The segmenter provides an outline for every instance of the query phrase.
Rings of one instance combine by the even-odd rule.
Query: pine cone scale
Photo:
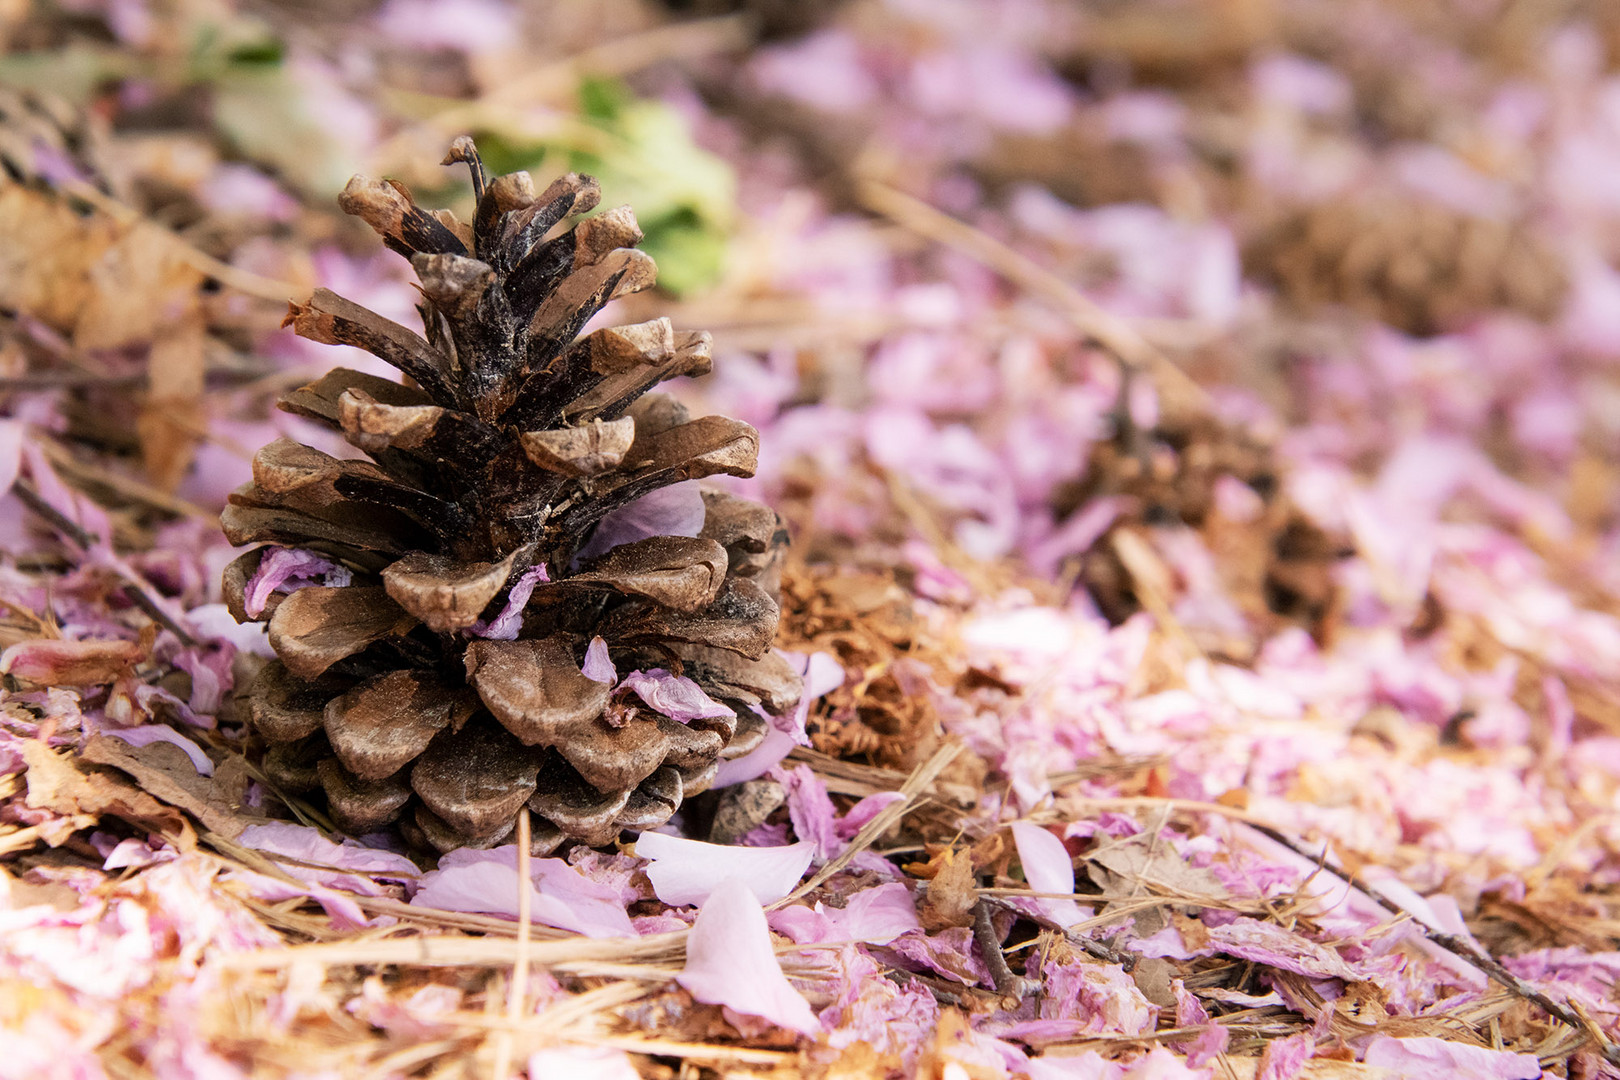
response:
[[[465,692],[442,684],[428,674],[420,671],[396,670],[370,679],[327,703],[322,716],[323,727],[338,759],[357,779],[374,781],[393,776],[422,754],[441,730],[460,725],[474,710]]]

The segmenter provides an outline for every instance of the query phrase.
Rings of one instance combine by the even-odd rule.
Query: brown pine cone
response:
[[[1340,599],[1332,568],[1351,553],[1345,539],[1329,534],[1303,513],[1286,494],[1274,449],[1248,432],[1204,412],[1164,416],[1152,429],[1138,429],[1122,418],[1119,436],[1094,444],[1081,478],[1057,491],[1053,506],[1061,521],[1097,497],[1128,495],[1131,508],[1112,528],[1179,524],[1199,531],[1216,560],[1224,588],[1239,608],[1263,627],[1273,628],[1288,624],[1301,625],[1320,639],[1326,635]],[[1100,540],[1079,558],[1078,578],[1108,619],[1119,623],[1142,608],[1129,572],[1112,544]],[[1237,480],[1253,494],[1254,509],[1244,521],[1228,520],[1218,512],[1217,485],[1224,478]]]
[[[1245,245],[1244,260],[1248,273],[1275,285],[1290,302],[1303,307],[1324,303],[1343,305],[1410,334],[1433,334],[1487,311],[1506,307],[1542,321],[1554,317],[1568,287],[1561,259],[1525,225],[1466,215],[1434,204],[1385,196],[1325,203],[1291,212]]]
[[[571,173],[537,194],[526,172],[487,179],[470,139],[458,139],[446,161],[469,165],[478,202],[472,225],[418,208],[401,185],[356,176],[338,200],[411,261],[421,281],[424,337],[322,289],[287,317],[300,336],[364,348],[410,377],[399,383],[341,368],[283,397],[282,408],[333,427],[371,460],[340,460],[282,438],[256,454],[253,482],[234,493],[222,521],[233,544],[262,543],[227,569],[224,590],[237,620],[266,620],[277,657],[247,690],[252,726],[268,745],[263,770],[286,793],[323,791],[334,821],[356,834],[399,822],[409,838],[441,850],[502,842],[525,804],[536,815],[535,848],[547,851],[566,838],[606,844],[622,829],[654,828],[713,780],[718,761],[748,752],[801,693],[798,677],[771,649],[779,616],[775,595],[787,533],[771,509],[687,482],[718,474],[750,476],[757,460],[757,433],[747,424],[719,417],[692,419],[675,399],[648,391],[660,380],[710,369],[709,335],[673,330],[667,318],[575,336],[610,299],[651,286],[656,272],[628,207],[565,226],[600,200],[595,180]]]

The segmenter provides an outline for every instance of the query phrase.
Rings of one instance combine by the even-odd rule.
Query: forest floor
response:
[[[14,1],[0,14],[0,1078],[681,1078],[753,1075],[1063,1080],[1620,1077],[1620,143],[1620,7],[1597,0],[760,0]],[[466,173],[439,166],[451,138],[472,133],[494,170],[595,174],[608,206],[633,205],[660,270],[659,289],[615,302],[605,317],[713,331],[715,371],[672,392],[760,430],[759,474],[732,486],[777,508],[793,530],[778,645],[806,671],[805,740],[754,779],[692,805],[672,834],[723,808],[738,823],[725,847],[666,840],[436,866],[381,836],[360,845],[260,773],[233,692],[270,655],[262,626],[237,626],[221,602],[221,507],[267,441],[332,439],[274,406],[277,396],[362,355],[293,338],[280,319],[317,285],[413,325],[411,269],[333,202],[353,172],[400,179],[425,203],[472,217]]]

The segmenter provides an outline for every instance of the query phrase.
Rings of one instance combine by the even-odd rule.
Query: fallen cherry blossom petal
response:
[[[613,663],[605,640],[599,636],[593,637],[587,648],[586,654],[580,669],[586,678],[612,686],[618,682],[617,672]]]
[[[1307,1062],[1314,1056],[1315,1038],[1310,1032],[1304,1032],[1271,1041],[1265,1046],[1258,1068],[1256,1080],[1296,1080],[1304,1070]]]
[[[641,1074],[624,1051],[608,1047],[585,1046],[578,1044],[562,1044],[537,1051],[528,1058],[527,1069],[529,1080],[550,1080],[564,1078],[568,1080],[640,1080]]]
[[[696,537],[701,532],[707,514],[699,484],[695,481],[684,481],[657,489],[604,516],[587,542],[575,555],[575,565],[621,545],[656,536]]]
[[[515,640],[522,625],[523,612],[538,585],[551,581],[546,566],[542,563],[534,566],[521,574],[515,583],[510,586],[507,598],[501,610],[493,620],[477,620],[466,631],[468,635],[497,640]]]
[[[320,585],[339,587],[352,584],[352,572],[345,566],[319,553],[299,548],[273,547],[262,557],[257,568],[243,589],[243,610],[254,619],[262,614],[272,593],[289,593],[305,587]]]
[[[208,777],[214,775],[214,763],[196,743],[165,724],[152,724],[126,728],[106,728],[102,734],[122,740],[136,747],[142,747],[158,741],[166,742],[179,748],[185,753],[201,776]]]
[[[782,1027],[808,1035],[818,1032],[819,1024],[806,999],[787,981],[776,958],[763,908],[750,886],[737,877],[729,877],[714,885],[703,903],[688,937],[686,966],[676,980],[699,1001],[726,1006],[739,1013],[760,1017]]]
[[[1072,894],[1076,888],[1072,861],[1062,841],[1046,829],[1024,822],[1015,822],[1011,826],[1025,878],[1032,890],[1039,893]],[[1091,911],[1081,907],[1075,900],[1050,897],[1035,897],[1022,900],[1062,927],[1067,927],[1091,917]]]
[[[421,874],[418,867],[404,856],[346,841],[340,844],[327,839],[316,828],[279,822],[245,828],[236,841],[243,846],[332,869],[322,869],[290,863],[281,864],[288,873],[303,880],[368,896],[383,895],[383,891],[371,877],[414,882]]]
[[[709,697],[696,682],[683,676],[675,675],[662,668],[631,671],[618,685],[637,694],[649,708],[680,723],[688,723],[692,720],[734,715],[731,709]]]
[[[884,945],[909,932],[922,930],[911,891],[903,883],[895,882],[859,890],[852,894],[843,908],[826,908],[819,902],[812,908],[797,903],[768,913],[771,928],[800,944],[817,944],[849,942]]]
[[[752,780],[764,775],[789,755],[798,743],[793,735],[774,729],[767,732],[760,744],[747,754],[737,758],[721,762],[712,787],[721,788]]]
[[[786,897],[798,884],[814,857],[815,845],[805,841],[781,847],[736,847],[713,844],[652,832],[642,832],[636,842],[636,855],[651,861],[645,871],[659,899],[671,905],[702,905],[721,881],[734,878],[744,881],[762,905]]]
[[[1393,1080],[1533,1080],[1543,1075],[1539,1061],[1534,1055],[1507,1052],[1431,1037],[1396,1038],[1379,1034],[1369,1043],[1363,1058],[1364,1064],[1388,1070]]]
[[[512,844],[485,851],[465,848],[442,855],[437,869],[424,875],[411,901],[412,905],[448,910],[518,917],[519,889],[517,850]],[[635,931],[616,889],[589,879],[561,859],[531,859],[531,914],[533,921],[597,938],[635,937]]]

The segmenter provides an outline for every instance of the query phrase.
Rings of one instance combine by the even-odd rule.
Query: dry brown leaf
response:
[[[934,859],[935,869],[920,914],[923,922],[930,930],[948,926],[968,926],[973,922],[972,911],[979,898],[971,859],[966,853],[946,848]]]
[[[116,768],[134,778],[144,790],[163,802],[192,814],[211,831],[229,838],[237,837],[248,824],[219,793],[213,780],[199,775],[183,750],[167,742],[155,742],[143,747],[133,747],[116,738],[97,735],[87,740],[80,753],[84,760]]]
[[[112,816],[154,832],[162,832],[178,839],[183,847],[194,847],[195,839],[182,814],[109,771],[84,769],[68,757],[58,754],[39,741],[29,741],[23,747],[28,788],[27,805],[65,815]]]

